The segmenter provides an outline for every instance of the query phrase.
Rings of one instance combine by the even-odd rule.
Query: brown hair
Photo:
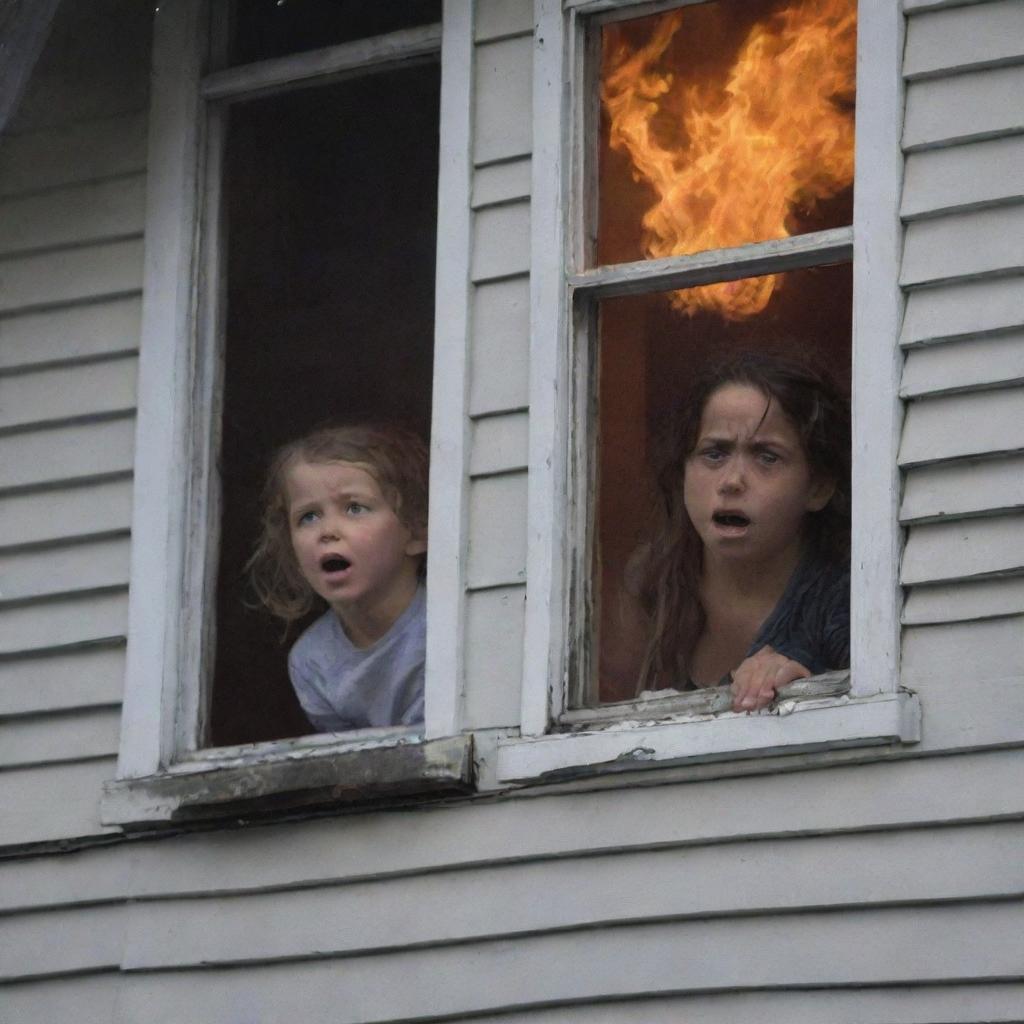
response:
[[[299,570],[293,551],[287,504],[287,472],[296,462],[321,463],[342,462],[356,464],[372,474],[385,497],[405,527],[416,535],[425,537],[427,532],[429,457],[426,445],[418,435],[394,425],[349,425],[324,428],[286,444],[276,452],[269,466],[263,490],[263,510],[260,537],[246,568],[256,597],[274,614],[289,623],[301,617],[314,608],[316,597]],[[421,563],[421,574],[425,564],[425,555]]]
[[[805,533],[807,544],[824,558],[840,563],[848,559],[850,508],[850,421],[847,401],[829,378],[809,367],[778,358],[747,353],[710,366],[696,378],[686,400],[678,405],[658,475],[657,529],[644,554],[638,595],[651,629],[637,689],[651,689],[684,685],[693,649],[704,627],[705,617],[699,594],[703,546],[684,506],[682,485],[687,460],[695,448],[705,404],[718,389],[729,384],[750,385],[778,403],[799,434],[812,477],[835,481],[835,491],[823,510],[806,514]]]

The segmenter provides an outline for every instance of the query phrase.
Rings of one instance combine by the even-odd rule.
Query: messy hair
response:
[[[415,535],[425,537],[427,528],[429,460],[427,447],[418,435],[394,425],[349,425],[324,428],[286,444],[276,452],[269,466],[262,494],[263,513],[258,543],[246,566],[251,585],[259,601],[275,615],[289,623],[301,618],[315,606],[316,596],[302,575],[293,551],[288,511],[287,475],[292,466],[299,462],[318,464],[341,462],[355,464],[371,474],[402,524]],[[426,558],[422,556],[420,570],[422,574]]]
[[[677,407],[657,477],[658,505],[656,511],[658,526],[637,570],[640,603],[648,617],[651,630],[637,689],[653,689],[685,685],[694,648],[706,622],[699,591],[703,546],[684,506],[683,483],[687,461],[695,448],[706,403],[719,388],[731,384],[748,385],[760,391],[769,402],[777,402],[799,434],[812,477],[834,481],[835,491],[823,510],[806,513],[805,542],[824,559],[842,563],[848,559],[850,511],[850,423],[848,403],[832,381],[810,367],[779,358],[747,353],[710,366],[695,379],[686,399]]]

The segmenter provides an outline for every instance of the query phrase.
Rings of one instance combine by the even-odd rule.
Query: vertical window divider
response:
[[[470,276],[472,225],[471,209],[474,7],[470,0],[445,0],[441,49],[441,96],[440,131],[445,143],[439,168],[435,308],[434,388],[432,409],[430,509],[429,516],[427,638],[425,697],[425,733],[428,738],[455,735],[461,730],[464,687],[465,584],[469,490],[469,356],[472,291]]]
[[[158,10],[155,21],[153,95],[149,136],[143,309],[136,439],[126,677],[118,774],[122,779],[149,775],[166,766],[174,755],[184,551],[185,492],[188,469],[180,449],[187,427],[189,393],[178,383],[188,379],[190,340],[195,313],[194,248],[199,199],[197,187],[200,113],[199,84],[206,31],[204,0],[182,0]]]

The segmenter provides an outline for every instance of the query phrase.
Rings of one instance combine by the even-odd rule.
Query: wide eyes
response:
[[[299,514],[295,520],[296,526],[301,527],[310,525],[318,522],[324,517],[319,509],[308,509]],[[344,504],[344,514],[353,517],[360,517],[371,511],[370,506],[359,501],[351,500]]]

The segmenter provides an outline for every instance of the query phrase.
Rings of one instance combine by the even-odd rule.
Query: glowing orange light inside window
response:
[[[680,255],[770,240],[850,222],[853,171],[856,0],[802,0],[738,4],[720,0],[603,27],[600,79],[606,150],[601,156],[598,258],[603,263]],[[778,274],[675,291],[669,300],[680,313],[713,312],[731,321],[762,312],[781,283]],[[621,227],[623,212],[643,211],[631,229]],[[614,163],[626,158],[628,173],[615,173]]]

